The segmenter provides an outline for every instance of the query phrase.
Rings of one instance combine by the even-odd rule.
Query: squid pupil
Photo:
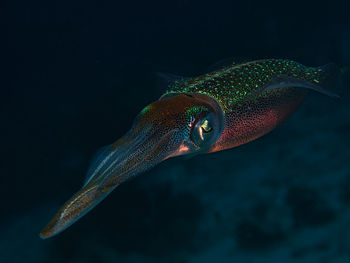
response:
[[[203,132],[208,133],[212,131],[212,127],[209,126],[208,120],[205,120],[201,126],[201,128]]]

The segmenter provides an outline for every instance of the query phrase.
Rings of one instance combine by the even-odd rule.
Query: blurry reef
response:
[[[231,150],[190,158],[174,158],[120,186],[101,204],[65,232],[49,240],[40,240],[38,233],[63,202],[81,187],[90,158],[98,148],[114,141],[127,131],[137,113],[147,104],[159,98],[163,90],[157,86],[156,71],[188,76],[200,74],[220,59],[229,57],[252,58],[290,58],[309,66],[315,66],[333,62],[344,65],[350,61],[350,21],[346,4],[312,4],[287,8],[277,4],[266,5],[257,1],[222,1],[218,4],[202,1],[187,1],[150,3],[86,2],[75,3],[58,1],[37,3],[13,1],[3,5],[0,22],[5,26],[3,55],[2,99],[0,115],[2,120],[1,175],[0,262],[53,263],[133,262],[192,263],[220,262],[319,263],[350,263],[350,89],[349,78],[345,78],[343,98],[336,100],[311,92],[297,112],[273,132],[255,141]]]

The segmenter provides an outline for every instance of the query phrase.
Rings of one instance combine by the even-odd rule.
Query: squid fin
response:
[[[263,87],[245,98],[245,100],[251,99],[261,94],[261,93],[270,91],[276,89],[296,87],[299,88],[303,88],[313,90],[325,95],[335,98],[339,98],[342,94],[342,73],[341,69],[335,63],[331,63],[314,69],[320,73],[314,76],[306,70],[304,76],[296,77],[291,76],[283,74],[276,77],[269,82]]]
[[[308,77],[306,74],[305,78],[296,78],[289,76],[282,75],[276,78],[266,85],[265,89],[266,91],[271,90],[276,88],[293,87],[298,87],[303,88],[310,89],[331,97],[338,98],[341,96],[342,91],[341,70],[335,63],[331,63],[320,67],[319,66],[316,70],[322,73],[315,77]]]

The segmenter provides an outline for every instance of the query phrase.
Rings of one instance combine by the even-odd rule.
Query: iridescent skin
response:
[[[273,129],[294,112],[304,98],[308,89],[317,90],[328,95],[337,96],[330,90],[338,85],[338,69],[333,65],[315,68],[306,67],[293,61],[285,60],[261,60],[240,64],[236,64],[189,80],[177,81],[171,85],[162,97],[158,100],[144,108],[136,118],[130,131],[124,136],[111,145],[107,146],[92,165],[88,173],[89,178],[79,192],[66,202],[40,234],[41,238],[48,238],[64,230],[88,212],[121,183],[171,157],[188,154],[209,153],[235,147],[253,140],[267,133]]]

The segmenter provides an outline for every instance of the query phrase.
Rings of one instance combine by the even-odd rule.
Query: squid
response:
[[[145,107],[136,117],[130,130],[122,137],[115,142],[103,148],[96,159],[89,168],[87,179],[82,188],[67,201],[48,224],[40,233],[40,237],[44,239],[54,236],[67,228],[83,216],[93,208],[118,186],[125,181],[153,167],[166,159],[176,156],[211,153],[236,147],[256,139],[271,131],[295,111],[304,99],[309,90],[313,90],[332,97],[339,97],[339,91],[341,87],[340,70],[338,66],[333,63],[318,67],[307,67],[292,60],[276,59],[268,59],[239,63],[233,63],[217,70],[197,77],[189,78],[180,78],[169,84],[164,94],[156,101]]]

